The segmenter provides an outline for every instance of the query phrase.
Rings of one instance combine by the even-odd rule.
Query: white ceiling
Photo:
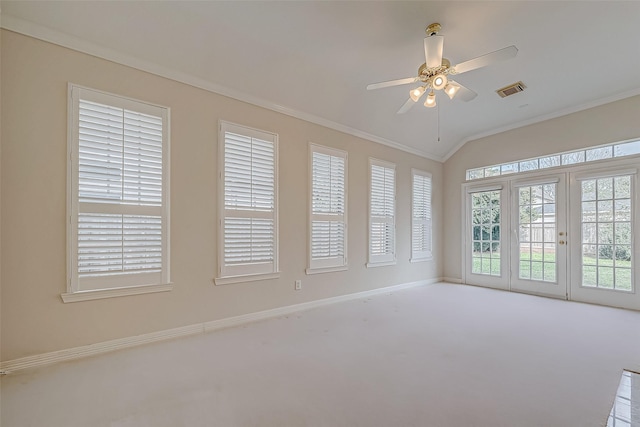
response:
[[[442,161],[468,140],[640,93],[640,2],[602,1],[418,2],[238,1],[113,2],[1,1],[2,26],[171,77],[388,144],[399,144],[414,152]],[[445,39],[444,54],[454,64],[515,44],[520,51],[515,59],[457,76],[456,80],[478,93],[478,97],[467,103],[438,94],[439,109],[426,109],[419,104],[403,116],[396,113],[413,85],[366,91],[366,84],[418,75],[416,70],[424,61],[423,40],[427,24],[440,22]],[[521,80],[528,90],[502,100],[494,90]],[[438,110],[441,136],[438,143]]]

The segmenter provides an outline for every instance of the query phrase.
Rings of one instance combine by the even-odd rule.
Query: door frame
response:
[[[511,277],[513,273],[511,258],[516,251],[511,250],[512,240],[510,236],[505,243],[506,230],[513,231],[513,219],[511,201],[512,195],[510,190],[513,182],[534,180],[547,176],[565,174],[566,202],[566,266],[566,293],[564,298],[574,301],[640,310],[640,266],[640,243],[640,238],[632,237],[633,262],[632,275],[633,293],[623,293],[601,289],[596,289],[587,296],[576,290],[576,285],[581,279],[581,275],[576,274],[576,265],[581,259],[581,238],[580,219],[575,212],[576,184],[576,176],[599,172],[605,174],[609,171],[636,169],[632,206],[634,232],[640,232],[640,175],[640,156],[623,157],[555,167],[532,171],[486,178],[464,182],[461,187],[461,200],[462,212],[461,219],[462,283],[505,290],[523,292],[513,288]],[[474,192],[501,188],[501,252],[504,256],[501,260],[501,276],[487,276],[480,279],[477,274],[470,274],[471,261],[470,238],[471,227],[469,211],[469,193]],[[614,301],[610,298],[603,299],[599,297],[608,293],[623,294],[622,301]],[[527,293],[554,297],[543,293],[536,293],[527,291]],[[509,210],[505,216],[504,211],[506,205]],[[625,301],[624,295],[633,297]]]
[[[573,246],[574,254],[571,258],[570,267],[574,279],[569,286],[572,300],[582,302],[631,309],[640,310],[640,270],[637,266],[640,259],[640,238],[635,238],[634,233],[640,231],[640,206],[639,202],[640,180],[638,176],[640,165],[636,162],[608,162],[595,169],[573,171],[569,174],[571,183],[570,190],[570,205],[569,209],[575,212],[575,220],[569,223],[570,232],[574,237],[575,242]],[[631,271],[632,291],[628,292],[610,289],[586,287],[582,285],[582,240],[581,236],[582,221],[580,217],[582,200],[580,183],[584,180],[619,176],[631,175],[632,182],[631,189],[631,210],[632,214],[631,221],[631,242],[632,258]]]
[[[570,275],[568,266],[569,254],[569,245],[567,236],[568,230],[568,185],[567,172],[559,172],[554,173],[538,174],[529,177],[510,180],[511,201],[510,210],[511,221],[509,253],[510,257],[510,290],[530,294],[562,299],[569,299],[569,291]],[[519,279],[520,258],[519,211],[519,188],[546,184],[556,184],[555,207],[555,230],[554,234],[555,250],[556,282],[548,282],[530,279]]]
[[[500,220],[500,237],[499,242],[501,253],[509,242],[508,235],[504,230],[508,230],[510,221],[509,217],[503,214],[505,204],[509,204],[509,186],[504,184],[504,180],[493,180],[493,183],[486,179],[482,184],[470,185],[463,185],[463,193],[462,198],[464,213],[462,220],[463,239],[463,283],[473,285],[505,290],[509,290],[509,263],[501,255],[500,270],[500,276],[478,274],[472,273],[472,262],[470,254],[472,242],[469,238],[469,231],[472,229],[471,218],[468,214],[471,194],[480,192],[491,191],[500,191],[500,207],[501,211]]]

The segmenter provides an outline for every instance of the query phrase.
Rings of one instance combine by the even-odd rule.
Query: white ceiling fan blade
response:
[[[463,62],[454,66],[455,73],[459,74],[473,70],[515,57],[518,51],[518,50],[514,45],[507,47],[485,55]]]
[[[441,67],[442,63],[444,36],[433,35],[425,38],[424,41],[424,46],[426,62],[427,68]]]
[[[412,100],[410,97],[405,103],[397,112],[397,114],[402,114],[406,112],[414,106],[417,102]]]
[[[451,80],[448,82],[456,84],[460,87],[455,95],[455,99],[459,99],[466,102],[470,101],[477,97],[477,93],[470,89],[462,85],[458,82],[456,82]]]
[[[416,82],[418,79],[418,77],[412,77],[408,78],[382,82],[379,83],[369,84],[366,89],[371,90],[389,87],[408,84]]]

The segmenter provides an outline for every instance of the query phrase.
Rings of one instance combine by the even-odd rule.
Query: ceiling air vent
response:
[[[502,88],[495,91],[503,98],[523,91],[526,87],[522,81],[520,81]]]

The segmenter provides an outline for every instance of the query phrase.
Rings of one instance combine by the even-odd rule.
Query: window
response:
[[[278,276],[278,251],[277,238],[278,234],[277,195],[277,135],[221,121],[220,130],[220,178],[219,197],[220,215],[219,229],[220,243],[217,284],[222,284],[271,278]]]
[[[347,240],[346,205],[346,172],[347,152],[310,144],[311,187],[310,210],[310,234],[309,265],[308,273],[327,271],[345,270],[347,262],[346,245]]]
[[[370,173],[369,218],[369,260],[367,266],[373,266],[395,264],[395,165],[374,159],[370,159],[369,165]]]
[[[62,295],[65,302],[169,289],[165,287],[153,289],[153,285],[169,284],[169,230],[168,223],[169,203],[168,190],[169,164],[168,109],[76,86],[70,86],[69,165],[69,198],[70,224],[68,233],[69,259],[69,293]],[[133,287],[144,287],[144,289],[127,289]]]
[[[559,153],[554,155],[524,160],[517,162],[466,170],[466,180],[473,180],[502,175],[560,166],[563,165],[570,165],[607,159],[614,157],[618,157],[631,156],[640,154],[640,140],[631,140],[569,152]]]
[[[432,258],[432,225],[431,202],[431,174],[424,172],[412,169],[412,244],[411,261],[427,260]]]

